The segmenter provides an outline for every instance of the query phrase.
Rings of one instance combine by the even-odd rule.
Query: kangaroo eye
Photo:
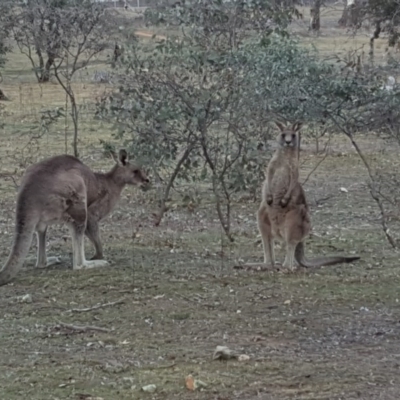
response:
[[[138,169],[134,169],[133,172],[135,174],[136,174],[140,171]]]
[[[293,140],[295,138],[295,134],[293,132],[292,136]]]

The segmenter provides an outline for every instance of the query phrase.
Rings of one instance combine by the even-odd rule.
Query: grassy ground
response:
[[[191,212],[181,206],[167,215],[160,227],[154,228],[151,216],[154,206],[151,193],[127,189],[116,211],[103,223],[102,234],[106,257],[112,263],[109,268],[85,271],[71,271],[71,241],[64,228],[56,227],[49,234],[49,254],[63,256],[61,266],[39,271],[34,269],[35,245],[31,250],[27,265],[14,282],[0,289],[0,398],[9,400],[80,399],[219,399],[397,399],[400,390],[399,287],[398,256],[385,241],[380,225],[378,211],[367,193],[365,169],[343,138],[335,138],[331,146],[333,151],[310,177],[305,186],[312,211],[313,233],[307,242],[307,254],[358,253],[363,258],[357,264],[291,273],[236,270],[232,267],[240,260],[258,261],[263,257],[255,219],[256,203],[244,200],[234,205],[235,244],[227,244],[211,205],[204,205]],[[69,129],[60,122],[38,141],[31,142],[29,138],[40,121],[40,111],[48,107],[65,106],[65,97],[57,85],[35,85],[27,63],[19,54],[13,54],[6,70],[4,90],[12,101],[4,103],[0,173],[19,175],[30,163],[47,156],[70,150]],[[93,99],[107,89],[84,78],[75,85],[81,104],[87,105],[82,124],[80,145],[83,160],[95,169],[111,166],[102,156],[99,138],[109,138],[111,128],[92,119]],[[16,191],[12,179],[0,178],[0,253],[5,261],[11,244]],[[388,152],[383,142],[378,144],[374,138],[366,138],[360,144],[371,162],[395,170],[400,167],[396,151]],[[251,356],[249,361],[213,361],[212,356],[216,345],[225,345],[237,353]],[[312,154],[312,143],[304,140],[302,179],[316,166],[321,157]],[[202,391],[190,392],[185,388],[185,378],[189,373],[208,384]],[[331,38],[305,38],[319,46],[327,45],[328,39],[340,44],[341,40],[333,29]],[[149,383],[157,386],[155,393],[145,393],[140,389]],[[277,247],[278,258],[283,259],[283,249]]]

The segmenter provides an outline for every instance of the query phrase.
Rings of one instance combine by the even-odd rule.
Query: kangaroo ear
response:
[[[293,131],[298,132],[301,128],[303,124],[301,123],[303,122],[297,122],[293,124],[292,129]]]
[[[125,149],[121,149],[119,152],[118,159],[121,164],[125,166],[128,161],[128,155]]]
[[[278,121],[274,121],[275,123],[281,131],[284,131],[286,129],[284,125]]]

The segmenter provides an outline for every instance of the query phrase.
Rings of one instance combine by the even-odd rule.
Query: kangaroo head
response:
[[[298,148],[300,144],[300,134],[299,132],[303,123],[298,122],[294,123],[291,127],[289,126],[287,127],[279,122],[274,122],[280,130],[280,132],[277,138],[278,143],[281,147],[285,147]]]
[[[134,163],[130,163],[128,159],[128,155],[125,149],[121,149],[116,160],[117,164],[115,171],[118,177],[118,180],[125,184],[139,185],[140,186],[148,184],[150,181],[146,174],[139,166]]]

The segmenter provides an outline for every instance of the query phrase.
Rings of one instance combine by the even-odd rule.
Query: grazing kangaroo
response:
[[[136,165],[129,163],[127,154],[125,150],[120,150],[115,166],[108,173],[95,173],[78,159],[72,156],[64,155],[56,156],[45,160],[31,166],[27,169],[22,179],[17,198],[14,239],[11,251],[8,259],[0,273],[0,285],[4,285],[14,278],[22,266],[29,250],[34,232],[36,231],[38,246],[36,267],[41,268],[60,262],[57,257],[46,258],[46,233],[49,225],[59,223],[66,223],[70,229],[72,238],[73,258],[73,269],[102,267],[108,265],[107,261],[103,260],[103,252],[99,234],[99,222],[113,210],[121,195],[122,191],[126,184],[139,185],[147,184],[149,180],[143,171]],[[92,260],[86,260],[84,249],[84,237],[85,233],[93,244],[96,252]]]
[[[325,257],[309,260],[305,259],[305,250],[304,241],[311,229],[311,223],[309,210],[304,191],[298,180],[299,179],[300,123],[296,123],[291,127],[286,127],[276,121],[280,132],[277,138],[279,146],[268,165],[262,192],[262,200],[257,214],[258,226],[262,238],[264,253],[264,263],[274,267],[275,263],[274,248],[274,238],[286,242],[286,255],[283,266],[293,270],[295,262],[302,267],[317,267],[351,262],[360,259],[356,256],[339,256]],[[259,263],[246,265],[261,265]]]

